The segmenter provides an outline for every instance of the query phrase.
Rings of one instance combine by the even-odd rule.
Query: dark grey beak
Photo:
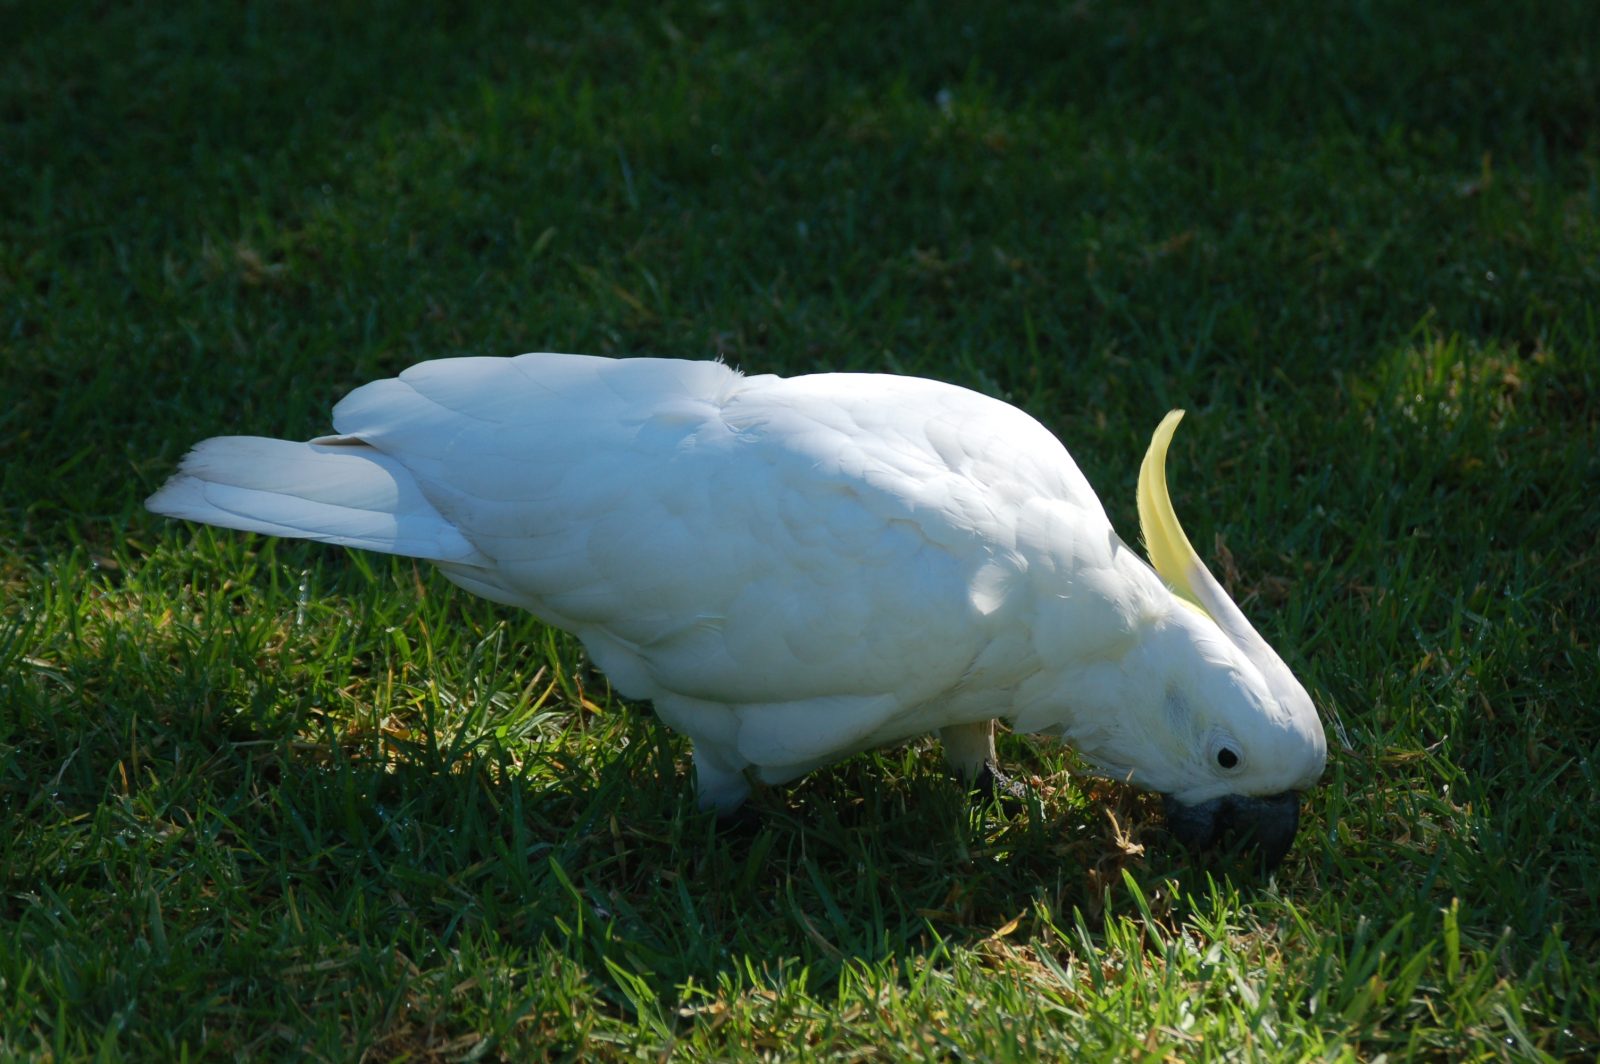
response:
[[[1186,847],[1197,852],[1219,847],[1241,847],[1256,854],[1264,870],[1269,872],[1278,866],[1290,848],[1297,830],[1299,815],[1299,795],[1295,791],[1260,797],[1229,795],[1194,805],[1185,805],[1170,796],[1163,796],[1169,831]]]

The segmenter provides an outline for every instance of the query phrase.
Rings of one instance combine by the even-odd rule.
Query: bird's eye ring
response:
[[[1218,733],[1212,736],[1208,745],[1210,758],[1216,770],[1230,775],[1235,773],[1243,766],[1245,758],[1241,747],[1230,735]]]

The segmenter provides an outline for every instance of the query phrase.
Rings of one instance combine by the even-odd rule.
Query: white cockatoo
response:
[[[1164,457],[1181,412],[1171,412],[1156,431],[1139,477],[1138,508],[1153,568],[1122,542],[1068,451],[1034,418],[1001,401],[942,382],[888,374],[746,375],[718,362],[541,354],[433,360],[355,390],[333,409],[334,433],[305,442],[226,436],[201,441],[147,505],[155,513],[226,527],[429,559],[455,584],[574,633],[621,694],[651,701],[662,721],[691,737],[700,804],[727,813],[745,801],[753,778],[777,784],[866,749],[937,731],[950,764],[974,784],[996,773],[992,722],[1066,739],[1095,771],[1164,794],[1173,834],[1201,849],[1235,832],[1251,835],[1269,866],[1288,850],[1298,823],[1298,795],[1323,773],[1326,736],[1309,695],[1198,559],[1174,515],[1165,484]]]

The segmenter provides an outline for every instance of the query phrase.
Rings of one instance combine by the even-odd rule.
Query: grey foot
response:
[[[1013,810],[1027,806],[1029,789],[1012,777],[1002,772],[993,760],[985,760],[972,788],[989,800],[998,802],[1007,809]]]

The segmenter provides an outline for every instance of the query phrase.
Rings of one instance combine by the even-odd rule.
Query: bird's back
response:
[[[523,607],[585,638],[622,691],[646,698],[667,692],[724,703],[759,703],[841,695],[891,695],[913,701],[952,683],[981,651],[997,601],[973,601],[983,568],[1005,564],[1025,502],[1045,494],[1082,509],[1084,519],[1105,524],[1098,502],[1059,443],[1036,422],[1005,404],[937,382],[892,376],[832,374],[795,378],[747,377],[716,363],[535,354],[509,359],[458,359],[426,363],[355,391],[335,409],[336,440],[358,440],[404,465],[433,504],[492,564],[444,563],[450,578],[477,592]]]
[[[429,558],[461,587],[529,611],[578,635],[620,692],[654,700],[670,723],[696,737],[696,750],[785,775],[852,750],[1003,710],[995,699],[1061,650],[1050,620],[1036,616],[1041,597],[1082,636],[1115,627],[1061,611],[1062,600],[1103,611],[1095,580],[1108,587],[1117,543],[1096,497],[1060,443],[1033,419],[1009,405],[954,386],[916,378],[858,374],[746,377],[719,363],[532,354],[433,361],[355,390],[334,409],[335,434],[303,444],[224,437],[201,443],[150,507],[176,516]]]

